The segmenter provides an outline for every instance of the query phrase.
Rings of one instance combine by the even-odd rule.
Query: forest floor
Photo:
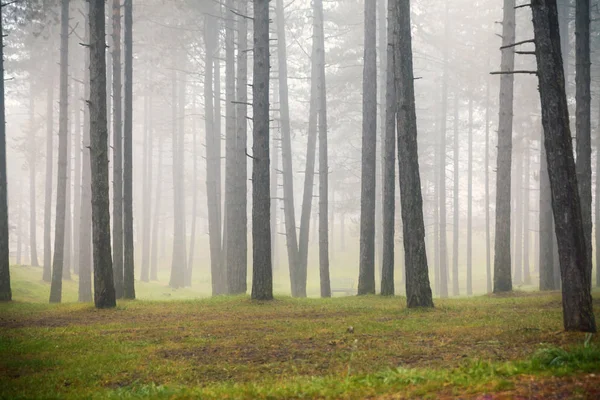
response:
[[[219,398],[349,398],[397,399],[404,398],[472,398],[477,399],[530,398],[600,398],[600,339],[577,333],[565,333],[562,329],[560,293],[516,292],[506,296],[481,296],[436,301],[434,310],[407,310],[403,297],[385,298],[377,296],[333,298],[328,300],[279,298],[271,302],[253,302],[247,296],[168,301],[121,301],[115,310],[95,310],[92,305],[75,303],[52,305],[32,302],[47,297],[45,284],[22,281],[18,272],[14,281],[15,303],[0,304],[0,398],[12,399],[25,398]],[[600,321],[600,301],[595,300],[596,319]]]

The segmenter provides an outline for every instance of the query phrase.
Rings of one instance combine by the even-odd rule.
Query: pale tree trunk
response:
[[[124,0],[124,75],[125,79],[124,96],[124,142],[123,199],[124,205],[123,210],[124,226],[123,230],[124,236],[123,293],[123,297],[127,299],[135,299],[134,270],[133,192],[133,36],[133,7],[132,0]]]
[[[151,245],[150,280],[156,281],[158,278],[158,257],[159,237],[159,233],[161,210],[162,186],[163,153],[163,137],[159,135],[158,142],[158,155],[156,179],[156,190],[154,212],[152,227],[153,227]]]
[[[486,90],[485,135],[485,204],[486,244],[486,285],[487,293],[491,293],[493,289],[492,283],[491,264],[491,254],[490,219],[490,181],[489,177],[490,155],[489,147],[490,137],[490,91],[489,78],[486,82]]]
[[[59,104],[59,136],[58,157],[57,180],[57,192],[55,234],[52,279],[50,297],[50,303],[60,303],[62,296],[62,286],[65,244],[65,220],[66,206],[67,176],[68,116],[68,60],[69,4],[69,0],[61,0],[61,7],[60,73]]]
[[[81,209],[81,197],[82,145],[81,122],[81,110],[79,106],[79,102],[81,97],[80,92],[80,84],[76,83],[74,86],[73,107],[72,108],[74,116],[74,138],[73,142],[74,160],[74,171],[73,180],[74,184],[73,209],[73,258],[72,256],[73,269],[76,274],[79,274],[80,230],[79,232]]]
[[[542,121],[544,128],[544,139],[552,197],[552,202],[560,261],[562,287],[563,321],[565,330],[596,332],[596,327],[590,290],[589,260],[590,254],[587,249],[580,204],[570,128],[562,62],[556,0],[533,0],[532,10],[542,114]]]
[[[113,220],[112,229],[113,268],[115,289],[117,298],[123,298],[123,138],[122,115],[122,92],[121,79],[122,75],[121,66],[121,0],[112,0],[112,85],[113,127],[112,131],[113,137],[113,158],[112,162],[113,172],[113,200],[112,204],[113,208],[112,215]]]
[[[329,234],[328,203],[329,179],[327,129],[327,110],[326,87],[325,62],[323,4],[322,0],[314,0],[314,14],[317,37],[317,48],[316,52],[317,60],[317,70],[319,82],[318,105],[319,149],[319,225],[318,229],[319,237],[319,256],[320,288],[321,298],[331,297],[331,290],[329,264]]]
[[[9,234],[8,211],[7,171],[6,150],[5,96],[4,85],[4,46],[3,42],[4,36],[3,32],[2,13],[0,7],[0,71],[2,75],[2,79],[0,79],[0,172],[0,301],[12,301],[12,296],[10,280],[9,257]]]
[[[151,211],[152,207],[152,189],[153,167],[153,139],[152,116],[152,93],[144,95],[144,130],[145,134],[144,143],[144,180],[143,191],[144,195],[143,202],[143,209],[142,256],[142,260],[140,280],[144,282],[148,282],[150,278],[150,252],[152,225]],[[196,192],[196,181],[194,176],[194,197]],[[194,145],[194,161],[196,158],[196,148]],[[195,226],[195,221],[193,220],[193,226]],[[150,82],[152,78],[150,74]]]
[[[376,158],[377,124],[377,76],[376,53],[376,1],[365,2],[364,68],[363,66],[362,141],[361,182],[360,246],[358,295],[375,294],[374,258],[375,254],[375,224]]]
[[[72,166],[71,157],[72,152],[71,149],[72,139],[71,135],[72,133],[69,124],[69,117],[67,116],[68,123],[67,128],[67,178],[65,204],[66,208],[65,215],[65,229],[64,252],[63,275],[63,280],[71,280],[71,272],[72,262],[71,258],[72,244],[72,214],[71,201],[72,185],[71,170]],[[69,107],[67,104],[67,114],[69,111]]]
[[[89,44],[90,54],[90,132],[91,186],[92,196],[94,279],[94,301],[96,308],[111,308],[116,306],[116,301],[112,267],[110,232],[109,184],[107,114],[106,95],[106,74],[105,9],[103,0],[91,0],[89,8],[90,40]]]
[[[269,75],[270,71],[269,48],[269,0],[254,0],[254,30],[253,103],[253,154],[252,189],[252,225],[253,261],[252,299],[257,300],[273,300],[273,289],[271,255],[270,206],[269,127]]]
[[[472,188],[473,182],[473,97],[471,93],[469,100],[469,109],[468,132],[468,182],[467,184],[468,188],[467,221],[467,280],[466,278],[467,286],[467,295],[473,295],[472,280],[472,200],[473,192]]]
[[[510,74],[502,74],[500,80],[500,99],[499,114],[496,195],[495,251],[494,256],[494,286],[493,290],[495,293],[512,291],[510,238],[511,216],[511,175],[512,141],[513,107],[514,76]],[[515,40],[515,0],[504,0],[504,9],[502,39],[502,46],[512,45]],[[501,63],[501,71],[508,72],[514,70],[514,49],[508,48],[502,50]]]
[[[388,0],[388,16],[387,37],[385,49],[386,53],[386,63],[385,86],[385,100],[384,123],[385,134],[382,142],[383,150],[383,238],[382,261],[381,294],[385,296],[391,296],[395,295],[394,270],[394,263],[395,255],[394,251],[395,221],[395,194],[396,130],[396,104],[395,73],[396,69],[394,57],[394,46],[398,46],[398,27],[396,23],[398,10],[396,0]]]
[[[514,212],[515,214],[513,219],[514,223],[514,254],[513,283],[518,285],[522,284],[522,268],[523,246],[523,154],[524,142],[522,137],[518,139],[516,151],[514,155],[515,160],[514,181],[514,195],[515,207]]]
[[[581,210],[588,254],[588,267],[587,265],[591,285],[592,267],[592,192],[591,151],[591,95],[590,90],[591,80],[590,67],[591,63],[590,56],[590,0],[576,0],[576,16],[575,20],[576,42],[576,161],[577,179],[581,204]]]
[[[198,147],[197,132],[197,128],[195,123],[195,119],[192,119],[192,129],[193,140],[192,147],[193,151],[192,158],[193,167],[192,186],[192,209],[191,222],[190,241],[186,277],[186,286],[191,286],[195,252],[197,217],[197,206],[198,198],[197,200],[198,184],[197,186],[198,178],[198,154],[200,154],[200,150]],[[192,113],[196,113],[196,91],[194,86],[194,91],[192,97]],[[148,212],[148,221],[149,219],[149,210]]]
[[[385,138],[385,113],[386,105],[385,101],[386,91],[386,61],[387,40],[386,33],[386,0],[375,0],[377,3],[377,29],[378,33],[377,42],[378,70],[379,76],[378,85],[378,145],[379,151],[376,164],[376,173],[377,181],[375,217],[375,262],[381,279],[383,264],[383,226],[384,190],[385,148],[384,144]]]
[[[595,238],[596,260],[596,286],[600,288],[600,229],[599,231],[600,223],[600,141],[597,137],[596,154],[596,170],[595,211],[595,223],[596,231]],[[600,128],[600,104],[598,108],[599,111],[598,124]],[[600,129],[597,130],[600,132]]]
[[[47,90],[46,123],[46,156],[45,187],[44,218],[44,255],[43,278],[43,282],[51,282],[52,251],[51,226],[52,213],[53,171],[54,130],[53,112],[54,110],[54,87],[52,73],[50,74]]]
[[[530,267],[530,189],[530,166],[531,162],[529,137],[527,134],[524,139],[523,154],[524,171],[523,192],[523,241],[523,255],[522,268],[523,278],[522,282],[527,285],[531,284]]]
[[[30,154],[29,167],[29,184],[30,188],[29,192],[30,198],[29,205],[30,207],[29,218],[30,250],[30,266],[39,266],[37,254],[37,228],[36,205],[36,165],[37,159],[36,150],[37,146],[35,134],[35,122],[34,124],[35,106],[34,91],[32,82],[30,82],[29,116],[30,120],[29,145]]]
[[[428,271],[425,240],[425,232],[423,216],[423,206],[418,159],[417,132],[417,122],[415,102],[411,31],[410,0],[398,0],[398,18],[395,22],[398,26],[398,45],[393,47],[396,63],[395,74],[398,97],[397,107],[399,178],[403,227],[403,236],[405,252],[407,307],[434,307],[433,303]]]
[[[453,159],[453,198],[453,269],[452,273],[453,291],[453,296],[457,296],[460,294],[459,289],[458,263],[459,259],[459,211],[460,207],[459,200],[459,103],[458,92],[455,92],[454,101],[454,135],[453,140],[454,144]]]
[[[272,122],[274,120],[278,121],[278,126],[272,126],[273,135],[271,141],[271,148],[270,152],[271,156],[270,194],[271,226],[271,247],[273,272],[279,268],[277,245],[279,233],[278,228],[278,214],[277,209],[279,206],[278,189],[279,183],[278,175],[280,171],[279,160],[279,155],[281,139],[281,118],[276,118],[277,112],[273,110]],[[272,107],[280,107],[278,81],[274,80],[271,86],[273,92]],[[276,131],[280,131],[280,137],[276,136]]]

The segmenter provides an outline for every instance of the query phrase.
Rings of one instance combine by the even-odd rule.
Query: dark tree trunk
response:
[[[283,0],[276,0],[277,42],[278,68],[279,82],[278,86],[279,92],[281,127],[283,191],[283,206],[285,223],[286,241],[292,296],[295,297],[302,297],[306,295],[305,290],[305,285],[302,284],[300,271],[294,200],[293,175],[291,140],[291,131],[290,124],[287,73],[287,47],[285,33],[285,24]]]
[[[425,241],[425,232],[423,216],[423,206],[418,159],[417,136],[417,123],[415,101],[412,50],[410,0],[398,0],[398,19],[394,22],[398,27],[398,44],[395,48],[396,82],[398,97],[397,107],[399,178],[403,227],[403,236],[405,252],[407,307],[434,307],[433,303],[428,271]]]
[[[50,297],[50,303],[60,303],[62,296],[62,286],[65,244],[65,218],[66,208],[67,174],[68,118],[68,55],[69,13],[69,0],[61,0],[61,34],[60,67],[60,80],[59,121],[59,140],[58,157],[57,180],[57,194],[54,251],[52,278]]]
[[[581,211],[588,255],[588,271],[591,285],[592,265],[592,183],[591,160],[591,95],[590,90],[591,80],[590,67],[591,63],[590,56],[590,0],[576,0],[575,34],[576,39],[576,161],[577,179],[581,204]]]
[[[30,119],[29,146],[30,151],[29,170],[29,193],[30,197],[29,202],[30,209],[29,218],[30,250],[30,266],[39,266],[37,254],[37,228],[36,205],[36,170],[37,156],[35,150],[37,146],[35,134],[35,126],[34,122],[35,108],[35,104],[33,83],[30,81],[30,101],[29,105]]]
[[[496,195],[495,251],[494,258],[494,286],[493,290],[495,293],[512,291],[510,238],[511,216],[511,177],[513,104],[514,76],[510,74],[502,74],[500,80],[500,102],[499,111]],[[502,40],[502,45],[506,46],[515,42],[515,0],[504,0],[504,8]],[[514,48],[502,49],[501,64],[501,71],[512,71],[514,67]]]
[[[252,213],[253,270],[252,291],[252,300],[273,300],[273,289],[271,255],[270,208],[270,182],[269,149],[269,77],[270,70],[269,49],[269,0],[254,0],[254,55],[253,78],[253,134]]]
[[[452,268],[453,296],[457,296],[460,294],[459,287],[458,265],[459,259],[459,210],[460,206],[459,201],[459,103],[458,92],[455,92],[454,105],[454,135],[453,140],[454,144],[453,159],[453,198],[453,261]]]
[[[473,97],[471,93],[469,100],[468,140],[468,192],[467,199],[468,197],[467,212],[467,276],[466,280],[467,284],[467,295],[471,296],[473,294],[472,281],[472,200],[473,192],[472,188],[473,182],[473,109]]]
[[[376,167],[377,115],[377,75],[376,52],[376,1],[365,2],[364,68],[363,66],[362,145],[361,180],[360,248],[358,295],[375,294],[375,278],[374,267],[375,247]]]
[[[115,289],[113,279],[111,252],[110,229],[109,192],[107,112],[106,95],[106,54],[105,31],[105,9],[103,0],[91,0],[89,8],[90,40],[89,44],[90,54],[90,134],[91,140],[90,147],[92,191],[93,243],[94,273],[94,300],[96,308],[110,308],[116,306]]]
[[[590,332],[596,332],[596,328],[590,291],[589,259],[590,255],[587,249],[582,217],[569,121],[561,52],[556,0],[532,0],[532,9],[542,113],[542,121],[544,128],[544,139],[552,197],[552,202],[561,268],[563,308],[563,320],[565,329]]]
[[[552,210],[550,184],[547,165],[546,152],[543,143],[543,133],[540,142],[540,169],[539,176],[540,188],[539,213],[539,289],[543,291],[548,290],[556,290],[559,288],[555,285],[554,272],[554,241],[555,237]]]
[[[4,71],[4,46],[3,41],[4,37],[3,30],[3,22],[2,13],[0,7],[0,71],[2,75],[2,79],[0,79],[0,174],[0,301],[11,301],[12,297],[10,277],[9,260],[9,233],[8,210],[7,173],[6,146],[6,131],[5,108]]]
[[[393,296],[395,292],[394,274],[395,216],[395,193],[396,131],[396,102],[394,48],[398,45],[398,26],[395,22],[398,17],[396,0],[388,0],[388,16],[386,58],[386,71],[385,96],[385,133],[382,145],[384,149],[382,153],[384,157],[383,164],[383,240],[382,262],[381,294],[387,296]]]
[[[53,160],[54,138],[53,119],[54,103],[54,86],[51,72],[51,76],[49,79],[47,91],[46,124],[47,124],[46,145],[45,197],[44,208],[44,249],[43,282],[51,282],[52,249],[51,228],[52,211],[53,173]]]
[[[123,215],[124,221],[123,232],[124,236],[123,271],[123,297],[127,299],[135,299],[134,270],[133,205],[133,101],[133,7],[132,0],[124,0],[124,75],[125,79],[124,96],[124,160],[123,181]]]
[[[326,87],[325,64],[324,29],[323,8],[323,4],[322,0],[314,0],[314,11],[315,25],[317,36],[317,67],[319,92],[318,97],[319,156],[319,226],[318,230],[319,236],[319,257],[320,287],[321,297],[326,298],[331,296],[331,290],[329,264],[329,238],[328,201],[329,181],[327,125],[327,110]]]
[[[121,79],[122,75],[121,66],[121,0],[113,0],[112,5],[112,83],[113,128],[112,130],[113,138],[113,190],[112,235],[113,267],[115,290],[118,299],[123,298],[123,200],[123,141],[122,112],[122,92]]]

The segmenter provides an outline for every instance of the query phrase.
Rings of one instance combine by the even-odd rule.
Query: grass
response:
[[[475,397],[485,393],[507,397],[557,395],[594,398],[600,396],[600,346],[597,338],[562,331],[560,294],[516,293],[510,296],[484,296],[436,301],[435,310],[407,310],[403,298],[351,297],[328,299],[295,299],[280,297],[270,303],[254,302],[244,296],[164,301],[163,296],[170,299],[197,294],[180,290],[167,297],[170,290],[158,284],[137,285],[138,295],[153,300],[121,301],[115,310],[96,310],[89,304],[46,305],[48,285],[39,282],[38,269],[13,267],[15,302],[0,305],[0,398],[149,398],[286,398],[430,398]],[[77,284],[66,283],[65,299],[74,299]]]

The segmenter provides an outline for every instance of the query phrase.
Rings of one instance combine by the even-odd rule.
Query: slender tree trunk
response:
[[[254,34],[253,99],[253,136],[252,211],[253,264],[252,300],[273,300],[273,287],[271,257],[270,204],[269,129],[269,75],[270,71],[269,48],[269,0],[254,0]]]
[[[526,134],[523,150],[524,175],[523,190],[523,236],[523,262],[522,260],[523,283],[527,285],[531,285],[530,266],[530,220],[530,162],[531,164],[530,149],[529,136]]]
[[[192,123],[193,144],[192,145],[193,151],[192,160],[193,164],[192,199],[192,211],[191,222],[190,243],[188,255],[188,260],[186,278],[186,286],[191,286],[195,252],[197,216],[197,195],[198,187],[197,183],[198,179],[198,159],[197,155],[199,154],[200,150],[197,143],[197,127],[193,118]],[[194,86],[194,89],[192,103],[192,112],[196,113],[196,91]]]
[[[486,109],[485,116],[486,120],[485,133],[485,210],[486,232],[486,283],[487,293],[491,293],[493,289],[492,283],[491,262],[491,253],[490,216],[490,181],[489,177],[490,155],[489,147],[490,137],[490,91],[489,78],[486,82]]]
[[[72,166],[71,157],[71,146],[72,142],[71,129],[67,124],[67,178],[65,204],[66,208],[65,215],[65,230],[64,251],[63,274],[63,280],[71,280],[71,272],[72,262],[71,258],[72,244],[72,216],[71,201],[72,185],[71,170]],[[67,105],[67,114],[69,111]]]
[[[52,212],[53,170],[53,153],[54,145],[53,114],[54,106],[53,102],[54,98],[54,85],[51,73],[50,76],[47,91],[46,124],[47,133],[46,136],[46,152],[45,191],[44,214],[44,255],[43,278],[43,282],[51,282],[51,277],[52,254],[51,225]]]
[[[158,141],[158,155],[156,179],[156,190],[154,212],[154,220],[152,226],[153,227],[151,245],[150,280],[154,281],[158,280],[158,257],[159,237],[159,233],[161,210],[162,186],[163,153],[163,140],[162,136],[159,136]]]
[[[377,45],[377,53],[379,59],[378,70],[379,76],[378,85],[378,130],[379,128],[378,142],[379,150],[376,174],[377,178],[375,229],[375,260],[378,271],[381,277],[383,266],[383,229],[384,187],[385,151],[385,116],[386,104],[385,100],[386,92],[385,86],[387,82],[386,73],[387,64],[386,57],[387,46],[386,27],[386,0],[376,0],[377,4],[377,28],[378,32]]]
[[[141,281],[146,282],[150,281],[150,261],[152,225],[151,208],[152,210],[152,191],[153,169],[153,144],[152,109],[152,94],[145,94],[144,124],[145,138],[144,144],[146,160],[144,164],[145,174],[145,179],[143,191],[144,195],[143,204],[143,232],[141,276]],[[194,142],[194,200],[196,195],[196,147]],[[195,228],[195,212],[192,221]],[[149,79],[152,80],[151,74]]]
[[[90,97],[90,57],[85,53],[84,60],[84,118],[83,125],[84,129],[83,140],[82,175],[81,210],[79,225],[80,238],[79,261],[79,289],[78,293],[80,302],[92,302],[92,198],[91,185],[91,170],[90,147],[91,142],[90,131],[90,112],[89,107],[85,104]],[[89,1],[84,4],[85,10],[84,14],[86,19],[85,24],[85,32],[84,37],[85,43],[89,43],[89,23],[88,19],[89,11]]]
[[[384,124],[385,134],[382,142],[384,163],[383,170],[383,237],[381,294],[385,296],[393,296],[395,292],[394,274],[395,216],[395,192],[396,132],[396,114],[395,65],[394,54],[395,48],[398,44],[398,34],[396,21],[398,17],[396,0],[388,0],[388,14],[387,39],[385,48],[386,54],[386,64],[385,86],[381,86],[385,91],[385,113]]]
[[[599,135],[596,139],[596,177],[595,216],[595,225],[596,229],[595,238],[596,260],[596,286],[600,288],[600,218],[600,140],[597,138],[600,137],[600,129],[598,129]],[[600,128],[600,104],[598,108],[599,112],[598,121],[598,125]]]
[[[576,166],[582,217],[588,255],[588,269],[590,284],[592,273],[592,183],[591,160],[591,96],[590,89],[591,83],[590,62],[590,0],[576,0],[576,16],[575,20],[576,28]]]
[[[279,82],[278,86],[279,92],[281,125],[283,196],[283,206],[285,223],[286,241],[292,296],[295,297],[302,297],[306,295],[305,290],[303,294],[300,270],[295,214],[293,179],[292,151],[291,146],[291,131],[290,124],[287,74],[287,48],[285,32],[285,24],[283,0],[276,0],[277,42],[278,68]]]
[[[17,228],[16,230],[17,240],[17,244],[16,265],[22,265],[22,253],[23,231],[22,213],[23,201],[23,196],[22,192],[23,192],[22,186],[19,187],[18,206]]]
[[[365,28],[364,51],[363,84],[363,107],[361,182],[360,248],[358,295],[375,294],[374,256],[375,234],[376,151],[377,123],[377,76],[376,53],[376,1],[365,2]]]
[[[423,206],[418,159],[417,136],[417,123],[415,102],[411,31],[410,0],[398,0],[398,18],[396,22],[398,29],[398,44],[395,48],[396,72],[396,85],[398,89],[398,101],[397,105],[399,180],[401,197],[406,273],[406,287],[407,307],[434,307],[433,303],[428,271],[425,241],[425,232],[423,216]]]
[[[29,184],[30,188],[29,192],[30,196],[29,202],[30,210],[29,216],[30,254],[31,266],[39,266],[37,254],[37,228],[36,205],[36,168],[37,156],[35,150],[37,146],[35,134],[35,125],[34,121],[35,109],[35,104],[33,84],[30,81],[30,93],[29,114],[30,121],[29,144],[30,153],[29,168]]]
[[[60,74],[59,128],[58,168],[57,169],[57,194],[54,251],[52,278],[50,297],[50,303],[60,303],[62,296],[62,287],[63,269],[65,245],[65,220],[66,206],[67,176],[68,114],[68,56],[69,4],[69,0],[61,0],[61,29]]]
[[[460,207],[459,200],[459,123],[459,102],[458,93],[455,91],[454,106],[454,135],[453,139],[454,143],[453,162],[453,171],[454,175],[453,184],[454,185],[453,192],[454,199],[453,204],[453,271],[452,275],[453,285],[453,296],[457,296],[460,294],[459,287],[458,265],[459,259],[459,211]]]
[[[543,133],[542,133],[540,149],[540,185],[539,214],[539,262],[540,266],[539,277],[539,289],[543,291],[548,290],[556,290],[554,275],[554,231],[551,198],[550,184],[547,165],[546,152],[543,143]]]
[[[514,270],[513,282],[519,285],[523,283],[522,276],[523,240],[523,164],[524,158],[523,154],[524,144],[523,138],[520,138],[515,155],[514,188],[515,214],[513,219],[515,224],[514,231]]]
[[[536,54],[542,111],[542,121],[544,128],[544,139],[552,197],[552,202],[560,261],[562,284],[563,319],[565,330],[596,332],[596,327],[590,291],[589,259],[590,253],[587,249],[578,190],[575,162],[573,152],[563,72],[556,0],[533,0],[532,5],[533,22],[536,47]]]
[[[468,189],[467,220],[467,295],[470,296],[473,294],[472,281],[472,200],[473,192],[472,188],[473,182],[473,97],[471,93],[469,100],[469,110],[468,133]]]
[[[79,274],[80,239],[80,230],[79,232],[81,213],[81,191],[82,151],[81,112],[79,105],[79,101],[81,97],[79,83],[74,85],[73,107],[74,121],[74,144],[73,148],[74,156],[74,174],[73,179],[74,183],[73,214],[73,254],[72,258],[73,264],[73,269],[76,274]]]
[[[494,293],[512,291],[511,264],[510,238],[511,216],[511,174],[513,107],[514,76],[510,74],[502,74],[500,80],[500,100],[499,115],[496,196],[495,252],[494,257]],[[503,47],[515,43],[515,0],[504,0],[504,8],[502,40]],[[501,71],[512,71],[514,67],[514,48],[502,49],[501,66]]]
[[[8,211],[7,171],[6,150],[6,131],[5,108],[4,71],[4,45],[3,22],[2,13],[0,7],[0,71],[2,75],[2,79],[0,79],[0,173],[0,301],[4,302],[12,300],[9,261],[9,234]]]
[[[118,300],[123,297],[123,140],[122,111],[122,92],[121,79],[122,75],[121,66],[121,0],[112,0],[112,85],[113,127],[112,131],[113,137],[113,158],[112,162],[113,170],[113,208],[112,215],[113,221],[112,232],[113,267],[115,289]]]
[[[105,9],[103,0],[91,0],[89,7],[90,41],[89,45],[90,51],[90,132],[91,141],[90,146],[92,189],[93,242],[94,272],[94,300],[96,308],[110,308],[116,306],[116,301],[111,257],[109,194],[108,147],[106,88],[106,57],[105,28]]]

